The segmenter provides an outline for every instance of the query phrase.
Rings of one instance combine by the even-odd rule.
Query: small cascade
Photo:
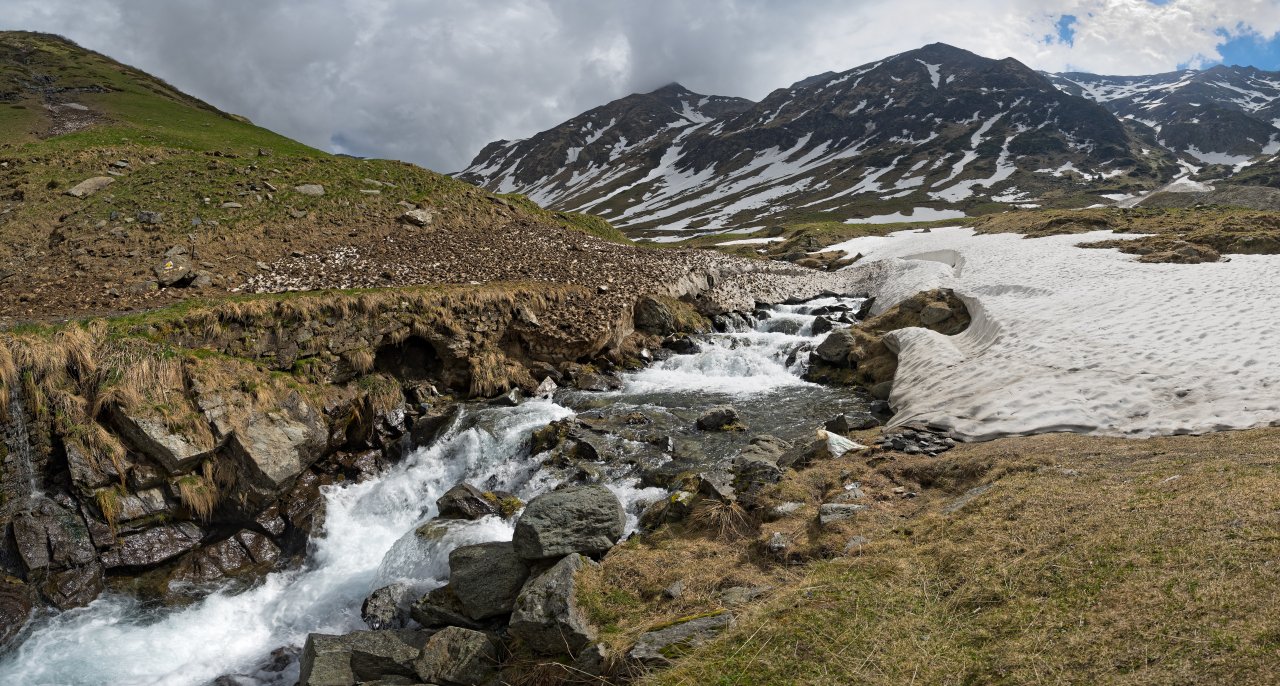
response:
[[[5,461],[5,473],[13,476],[9,484],[14,488],[21,490],[25,502],[38,495],[40,490],[32,456],[29,431],[26,419],[26,412],[23,395],[19,387],[15,385],[8,389],[9,395],[8,417],[4,435],[7,454]]]
[[[528,449],[532,431],[592,407],[635,408],[672,420],[671,430],[701,441],[710,460],[734,455],[750,436],[739,432],[695,433],[688,414],[726,401],[735,404],[754,435],[768,433],[790,440],[812,431],[814,421],[840,412],[864,410],[866,402],[848,389],[823,387],[802,380],[809,353],[826,335],[813,333],[819,317],[849,321],[859,304],[857,299],[826,298],[798,305],[779,306],[738,321],[725,332],[697,337],[699,352],[671,357],[624,378],[624,390],[614,393],[561,392],[555,402],[534,399],[514,407],[468,404],[442,439],[417,451],[376,479],[327,489],[325,530],[310,541],[308,559],[301,568],[270,574],[252,589],[240,593],[220,592],[187,607],[158,611],[127,595],[105,594],[88,607],[41,620],[19,648],[0,658],[0,683],[202,685],[224,676],[240,684],[287,686],[298,679],[297,663],[282,671],[261,671],[260,666],[275,647],[301,646],[310,632],[340,633],[363,628],[359,605],[370,592],[391,582],[407,582],[421,590],[446,582],[449,551],[461,545],[512,538],[512,524],[491,516],[478,521],[433,522],[437,497],[462,480],[489,490],[510,491],[526,501],[557,486],[561,477]],[[665,494],[661,488],[644,488],[629,469],[606,470],[605,484],[624,502],[630,530],[636,526],[636,506]],[[5,434],[18,461],[32,472],[21,398],[10,402],[15,428]]]

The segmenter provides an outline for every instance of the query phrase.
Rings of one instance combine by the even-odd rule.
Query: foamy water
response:
[[[437,444],[413,452],[405,461],[372,481],[326,489],[326,527],[310,544],[306,563],[301,569],[271,574],[260,584],[242,593],[216,593],[184,609],[149,611],[127,596],[105,595],[89,606],[40,622],[17,651],[0,660],[0,684],[40,685],[195,686],[229,674],[245,684],[293,684],[298,674],[296,663],[283,672],[262,672],[259,667],[271,651],[282,646],[301,646],[310,632],[339,633],[365,628],[358,609],[370,592],[392,582],[406,582],[422,591],[447,582],[449,552],[460,545],[510,539],[514,528],[500,518],[432,523],[443,528],[442,536],[417,536],[416,529],[436,515],[435,500],[461,480],[487,489],[511,491],[526,500],[557,486],[557,477],[527,451],[532,431],[575,412],[551,401],[529,401],[515,408],[468,406]],[[774,309],[772,318],[734,332],[700,337],[701,353],[677,356],[626,377],[624,392],[600,395],[622,403],[657,392],[677,401],[709,403],[718,393],[740,399],[771,398],[780,390],[808,388],[820,400],[837,396],[800,378],[807,354],[796,354],[822,339],[811,334],[815,308],[842,302],[857,308],[858,300],[826,299]],[[641,487],[633,475],[606,484],[625,505],[629,530],[635,530],[639,505],[663,496],[665,489]]]

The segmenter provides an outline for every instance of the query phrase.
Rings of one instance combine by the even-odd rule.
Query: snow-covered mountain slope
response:
[[[495,143],[486,147],[459,177],[497,191],[525,193],[548,208],[593,212],[638,235],[651,237],[747,228],[802,218],[846,220],[899,212],[917,217],[916,209],[968,211],[993,203],[1091,203],[1098,193],[1136,192],[1150,187],[1175,169],[1158,145],[1140,140],[1097,102],[1059,90],[1046,77],[1011,59],[993,60],[939,43],[836,74],[820,74],[771,93],[759,103],[702,96],[675,87],[622,99],[524,141]]]
[[[1236,171],[1257,161],[1260,156],[1270,156],[1280,152],[1280,72],[1266,72],[1250,67],[1218,66],[1203,71],[1190,70],[1150,76],[1101,76],[1077,73],[1047,75],[1064,92],[1095,100],[1124,121],[1152,128],[1160,144],[1192,164],[1218,164],[1230,166]]]

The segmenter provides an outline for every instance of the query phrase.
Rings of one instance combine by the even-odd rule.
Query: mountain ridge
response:
[[[566,146],[548,147],[549,135],[601,109],[592,110],[518,144],[488,145],[458,177],[491,189],[525,194],[546,207],[596,213],[638,237],[671,241],[692,234],[754,229],[784,221],[879,221],[878,217],[978,214],[1005,207],[1076,207],[1137,199],[1172,183],[1195,189],[1199,180],[1228,177],[1255,165],[1240,183],[1267,183],[1280,142],[1280,73],[1233,67],[1121,78],[1038,72],[1011,58],[991,59],[940,42],[839,72],[823,72],[773,91],[756,103],[742,102],[708,121],[692,121],[669,130],[648,129],[644,140],[593,158],[593,164],[557,168],[550,161]],[[605,105],[614,113],[634,94]],[[608,128],[614,119],[592,123]],[[1275,122],[1264,121],[1275,110]]]

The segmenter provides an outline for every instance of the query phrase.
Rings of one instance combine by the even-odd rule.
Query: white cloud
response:
[[[1174,0],[1163,6],[1143,0],[812,0],[486,0],[482,2],[431,0],[4,0],[3,27],[53,31],[150,72],[203,99],[318,147],[356,154],[403,158],[443,170],[459,169],[490,139],[528,135],[616,97],[676,80],[695,90],[756,98],[806,76],[829,70],[839,71],[937,40],[992,57],[1012,56],[1040,70],[1073,69],[1103,73],[1153,73],[1217,60],[1222,34],[1273,37],[1280,29],[1280,2],[1265,0]],[[1077,17],[1073,45],[1056,40],[1056,24],[1064,13]]]

